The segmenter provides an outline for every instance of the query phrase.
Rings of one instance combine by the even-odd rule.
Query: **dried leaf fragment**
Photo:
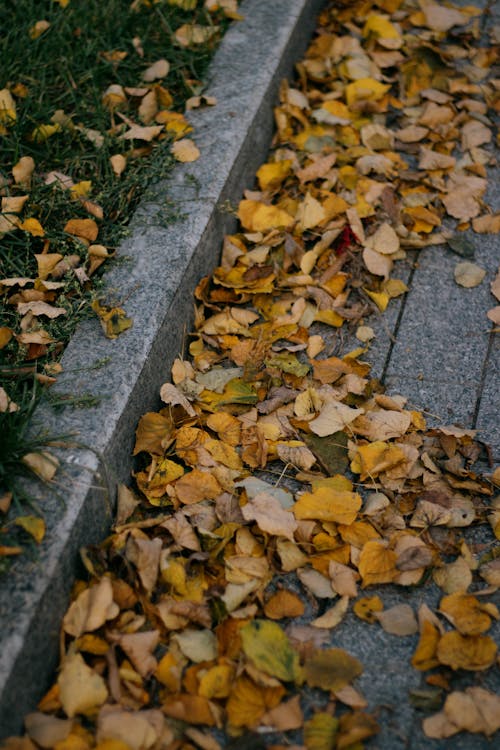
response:
[[[454,273],[454,277],[457,284],[467,288],[473,288],[479,285],[486,275],[486,271],[476,264],[467,261],[458,264],[455,268]]]

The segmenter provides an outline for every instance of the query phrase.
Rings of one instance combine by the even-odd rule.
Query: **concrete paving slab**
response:
[[[0,737],[19,732],[24,714],[33,707],[47,686],[57,661],[58,631],[76,569],[79,547],[100,540],[109,525],[115,482],[129,477],[134,429],[141,414],[158,406],[158,390],[183,346],[184,334],[192,319],[192,292],[200,277],[216,264],[223,234],[235,227],[233,217],[221,209],[226,201],[237,198],[251,182],[268,149],[272,132],[272,105],[282,78],[288,74],[309,40],[322,0],[246,0],[240,8],[245,20],[229,29],[210,68],[208,93],[218,99],[217,107],[192,113],[195,140],[203,152],[199,162],[179,166],[168,183],[157,185],[150,200],[138,211],[119,254],[122,260],[107,276],[109,296],[122,303],[135,325],[114,342],[103,338],[97,321],[84,321],[67,348],[62,363],[65,374],[51,394],[97,403],[88,409],[65,408],[61,415],[48,404],[39,409],[35,420],[44,429],[72,436],[67,449],[59,453],[62,464],[56,488],[29,488],[46,514],[47,533],[38,555],[33,559],[21,558],[0,586]]]
[[[391,393],[402,392],[413,403],[431,413],[429,422],[456,422],[472,428],[480,397],[489,347],[489,325],[485,312],[493,305],[488,285],[494,276],[498,260],[493,245],[488,253],[482,237],[470,235],[476,249],[476,262],[488,272],[480,286],[468,290],[456,284],[453,273],[456,266],[462,259],[443,246],[431,247],[421,251],[418,257],[417,266],[402,314],[396,342],[393,347],[385,371],[385,383]],[[484,419],[482,439],[489,441],[489,424]]]

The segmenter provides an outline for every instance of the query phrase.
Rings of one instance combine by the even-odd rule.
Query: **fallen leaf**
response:
[[[269,493],[262,492],[256,495],[247,502],[242,508],[242,514],[246,521],[254,520],[262,531],[277,536],[281,536],[293,541],[295,531],[298,525],[294,517],[293,513],[283,509],[279,501]]]
[[[177,160],[181,162],[192,162],[197,160],[200,156],[200,151],[192,140],[186,138],[176,141],[172,146],[172,153]]]
[[[20,516],[15,519],[14,523],[18,526],[22,528],[29,534],[30,534],[37,544],[40,544],[45,535],[46,527],[44,520],[37,516],[29,515],[31,516]]]
[[[162,58],[158,60],[147,68],[142,75],[142,79],[147,82],[152,82],[156,80],[165,78],[168,74],[170,69],[170,63],[166,60]]]
[[[340,491],[327,487],[320,487],[312,493],[303,493],[292,508],[296,519],[310,519],[326,521],[331,521],[348,525],[354,521],[363,501],[357,493],[346,491]]]
[[[450,667],[454,670],[463,669],[471,671],[478,671],[487,669],[495,662],[497,651],[497,646],[495,642],[490,636],[480,635],[463,635],[456,631],[450,631],[441,636],[437,646],[436,654],[440,663]]]
[[[311,718],[304,723],[304,743],[307,750],[330,750],[335,747],[335,742],[338,730],[339,720],[330,714],[323,712],[319,712],[314,714]]]
[[[302,600],[293,592],[286,589],[281,589],[271,596],[267,601],[264,607],[264,614],[270,619],[277,620],[289,617],[299,617],[305,612],[305,606]]]
[[[486,275],[486,271],[477,265],[470,262],[463,262],[456,265],[454,272],[454,276],[456,283],[463,287],[470,288],[478,286],[482,281]]]
[[[418,625],[412,608],[407,604],[398,604],[375,615],[384,630],[391,634],[399,636],[406,636],[415,634],[418,630]]]
[[[317,687],[325,690],[336,691],[351,683],[357,677],[362,674],[363,670],[361,662],[344,650],[337,648],[331,648],[322,650],[316,650],[312,656],[304,662],[304,676],[307,683],[310,687]]]
[[[58,677],[59,694],[63,710],[70,719],[77,714],[84,713],[101,705],[107,700],[108,692],[103,678],[86,664],[80,653],[76,653],[66,658]]]
[[[113,593],[111,580],[105,576],[98,583],[82,591],[77,598],[70,606],[63,619],[63,628],[65,632],[75,637],[79,637],[84,633],[96,630],[108,620],[115,618],[119,612],[119,608],[113,600]]]
[[[336,604],[319,617],[311,621],[311,626],[319,628],[326,628],[330,630],[336,627],[343,619],[348,609],[349,600],[349,596],[342,596]]]
[[[240,631],[244,653],[256,667],[267,674],[287,682],[297,681],[299,674],[299,661],[298,654],[293,650],[287,637],[279,625],[265,620],[256,619],[247,623]]]

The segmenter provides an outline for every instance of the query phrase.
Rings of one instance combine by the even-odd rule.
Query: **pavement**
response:
[[[158,392],[181,345],[191,318],[191,293],[199,278],[215,266],[222,236],[234,226],[232,218],[221,209],[227,200],[236,203],[264,158],[271,138],[272,104],[280,81],[304,49],[321,2],[310,0],[246,0],[241,7],[245,20],[228,31],[211,69],[209,93],[218,97],[217,109],[194,114],[195,139],[206,160],[180,167],[167,189],[169,200],[181,207],[181,216],[172,216],[168,227],[158,217],[164,206],[165,186],[158,186],[156,198],[140,208],[121,253],[131,259],[114,270],[108,283],[120,299],[131,293],[126,311],[134,318],[134,329],[112,344],[97,335],[97,323],[85,322],[63,357],[65,376],[58,384],[59,393],[76,392],[100,397],[98,405],[85,411],[66,409],[62,420],[46,406],[38,413],[38,422],[74,436],[72,449],[61,452],[64,470],[57,495],[49,491],[39,497],[50,519],[46,540],[37,559],[20,561],[0,587],[0,737],[19,732],[23,715],[33,707],[50,682],[57,660],[59,620],[67,605],[70,586],[78,569],[78,548],[103,537],[110,523],[116,481],[129,479],[134,429],[140,415],[158,405]],[[498,236],[469,234],[477,263],[487,271],[486,281],[472,290],[456,286],[453,269],[462,258],[440,245],[409,254],[396,273],[407,283],[410,291],[369,322],[377,334],[367,358],[388,392],[404,394],[412,405],[424,411],[429,424],[452,424],[479,429],[478,438],[490,447],[493,460],[500,461],[499,389],[500,343],[484,314],[494,305],[488,289],[500,262]],[[356,683],[377,715],[382,731],[366,745],[379,750],[476,749],[495,746],[483,736],[460,734],[449,740],[428,740],[421,730],[422,713],[407,700],[410,691],[424,687],[423,676],[408,665],[418,637],[401,638],[365,624],[349,613],[332,634],[330,646],[344,648],[361,660],[366,669]],[[390,586],[370,588],[370,594],[379,593],[386,607],[405,602],[415,610],[424,602],[434,609],[442,593],[433,583],[410,591]],[[491,173],[486,201],[495,210],[500,210],[500,183]],[[481,677],[481,685],[500,693],[500,669],[496,666]],[[489,633],[499,642],[500,626],[497,621]],[[305,700],[311,710],[316,696],[306,691]],[[463,686],[475,683],[475,674],[462,678]],[[91,365],[106,360],[104,368],[93,369]],[[482,532],[475,532],[475,542],[483,541]],[[286,584],[301,590],[292,577]]]

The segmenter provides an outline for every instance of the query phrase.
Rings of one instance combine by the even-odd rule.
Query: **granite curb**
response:
[[[62,358],[63,372],[52,392],[63,398],[69,395],[94,406],[82,409],[67,407],[59,413],[46,402],[36,411],[34,424],[66,438],[66,447],[58,452],[61,463],[55,486],[29,488],[47,518],[47,534],[34,559],[20,558],[0,585],[0,738],[20,732],[23,714],[32,710],[48,685],[58,660],[58,637],[60,622],[77,569],[79,547],[99,541],[109,528],[117,483],[130,478],[134,431],[140,415],[159,406],[158,389],[167,380],[173,360],[183,349],[193,315],[192,294],[197,281],[216,264],[223,235],[235,228],[235,219],[225,207],[253,182],[255,171],[266,155],[272,137],[273,105],[281,79],[289,74],[310,38],[322,0],[245,0],[240,8],[245,19],[229,28],[209,69],[207,94],[217,97],[217,106],[192,113],[193,138],[202,152],[198,162],[177,166],[170,180],[156,186],[133,217],[129,236],[119,250],[120,261],[106,276],[108,294],[123,305],[134,322],[132,328],[113,342],[103,337],[96,319],[81,324]]]

